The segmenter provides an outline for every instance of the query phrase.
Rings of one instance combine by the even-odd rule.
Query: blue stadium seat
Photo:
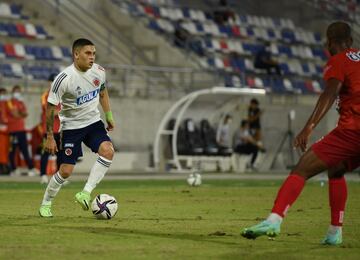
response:
[[[286,43],[291,43],[295,42],[295,36],[294,32],[287,30],[283,30],[281,33],[281,34],[283,41],[288,42]]]
[[[234,71],[240,72],[244,72],[245,70],[245,64],[244,59],[236,58],[232,59],[230,59],[230,64]]]
[[[215,62],[214,58],[208,58],[207,61],[210,67],[214,68],[215,66]]]
[[[292,74],[290,71],[289,67],[287,63],[280,63],[279,65],[281,70],[284,75],[288,75]]]
[[[275,78],[271,79],[271,87],[273,92],[278,93],[283,93],[285,92],[285,88],[283,80],[279,78]]]
[[[185,7],[182,9],[182,11],[184,18],[191,19],[189,8]]]
[[[239,20],[240,18],[241,23],[246,24],[248,23],[247,16],[245,15],[239,15]]]
[[[213,15],[211,13],[207,12],[205,12],[205,16],[207,20],[213,20]]]
[[[263,79],[262,77],[263,83],[265,88],[270,87],[271,87],[271,82],[269,78],[268,77],[264,77]]]
[[[8,32],[5,24],[4,23],[0,23],[0,35],[7,36],[8,34]]]
[[[160,8],[156,6],[153,6],[153,12],[155,17],[160,17]]]
[[[72,55],[69,49],[70,48],[65,47],[61,47],[61,51],[62,51],[64,57],[72,57]]]
[[[156,20],[154,19],[153,19],[149,20],[149,22],[148,27],[153,30],[157,31],[161,31],[161,30]]]
[[[287,55],[285,56],[289,57],[293,57],[293,55],[291,49],[287,46],[283,45],[280,45],[278,46],[279,54]]]
[[[208,49],[212,50],[213,48],[212,40],[208,38],[204,40],[206,49]]]
[[[23,18],[25,17],[22,17],[21,12],[21,6],[16,4],[11,4],[10,7],[11,12],[13,17],[22,18]]]
[[[267,29],[266,32],[267,30],[267,34],[269,38],[270,39],[276,39],[276,37],[275,33],[273,29]]]
[[[2,44],[0,44],[0,58],[4,58],[5,56],[5,52],[4,48]]]
[[[137,4],[129,3],[127,3],[127,7],[130,14],[131,13],[133,15],[137,16],[144,15],[140,13],[137,7]]]
[[[246,30],[247,35],[251,37],[254,37],[255,34],[253,29],[249,27],[247,27]]]
[[[320,33],[314,33],[314,37],[317,43],[321,44],[322,42],[322,38]]]
[[[48,47],[41,47],[42,56],[43,56],[45,60],[55,60],[55,59],[50,48]]]
[[[254,54],[254,51],[253,44],[248,43],[244,43],[242,44],[244,51],[245,51],[251,54]]]
[[[17,28],[15,24],[13,24],[7,23],[9,24],[5,24],[5,29],[8,33],[9,36],[16,37],[20,36],[18,32]]]
[[[204,28],[202,24],[198,22],[195,23],[195,24],[197,32],[201,34],[204,33]]]
[[[304,74],[309,75],[310,74],[310,70],[308,64],[306,63],[302,63],[301,66],[304,73]]]
[[[50,38],[50,37],[47,33],[42,25],[35,25],[36,32],[37,34],[37,38]]]
[[[300,90],[302,94],[303,93],[309,93],[308,89],[306,88],[305,83],[303,80],[299,80],[295,81],[295,84],[296,88]]]
[[[323,67],[318,65],[315,66],[316,70],[316,71],[318,75],[322,75],[323,73]]]
[[[11,66],[8,64],[4,64],[0,63],[0,73],[5,77],[13,77],[11,78],[15,77],[15,75],[13,71],[12,70]]]
[[[226,36],[230,38],[232,35],[232,30],[230,26],[221,25],[217,27],[219,27],[220,34],[221,33]]]
[[[233,87],[234,85],[232,80],[232,76],[228,74],[227,73],[224,77],[224,81],[225,87]]]

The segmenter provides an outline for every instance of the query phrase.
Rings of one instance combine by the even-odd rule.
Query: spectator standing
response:
[[[36,174],[33,163],[32,159],[30,157],[29,153],[25,127],[25,119],[28,115],[26,107],[23,101],[21,86],[15,85],[12,90],[12,95],[11,99],[7,101],[7,107],[6,105],[7,112],[8,126],[8,130],[10,137],[10,150],[9,154],[10,168],[13,173],[18,174],[17,167],[15,161],[16,149],[18,146],[22,154],[25,160],[29,170],[28,173],[29,176],[35,176]]]
[[[7,90],[4,88],[0,88],[0,145],[0,174],[8,174],[9,170],[8,165],[9,142],[9,138],[7,128],[6,104],[8,98],[7,95]]]

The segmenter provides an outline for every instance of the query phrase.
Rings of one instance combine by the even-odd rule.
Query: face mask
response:
[[[17,99],[18,100],[22,100],[22,94],[18,92],[14,92],[16,93],[13,93],[13,98]]]
[[[8,100],[8,96],[6,95],[0,95],[0,101],[4,101]]]

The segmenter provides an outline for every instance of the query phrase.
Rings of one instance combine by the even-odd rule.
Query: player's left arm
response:
[[[99,101],[105,114],[105,116],[107,124],[107,128],[105,128],[109,131],[111,131],[114,129],[115,125],[115,121],[114,121],[110,105],[110,101],[107,89],[105,86],[105,84],[103,84],[100,89],[100,96]]]
[[[339,93],[343,83],[339,80],[334,78],[330,78],[330,79],[326,81],[326,86],[323,92],[320,96],[314,109],[310,117],[302,130],[295,139],[294,144],[295,147],[298,147],[304,152],[307,148],[308,141],[312,131],[317,125],[328,111],[331,107],[335,101]]]

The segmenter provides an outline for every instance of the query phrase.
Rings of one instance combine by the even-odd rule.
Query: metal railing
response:
[[[143,66],[137,65],[105,64],[104,66],[107,70],[107,77],[110,89],[116,92],[121,96],[134,96],[144,98],[148,98],[152,97],[157,98],[175,98],[198,89],[207,88],[215,84],[223,84],[223,78],[217,73],[212,73],[212,74],[205,70],[186,68],[164,67]]]

